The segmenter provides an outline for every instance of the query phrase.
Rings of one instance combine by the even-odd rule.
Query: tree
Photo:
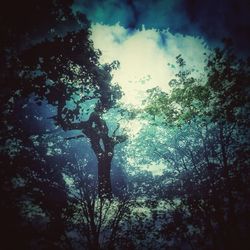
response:
[[[56,36],[51,40],[45,41],[26,50],[20,57],[23,66],[22,75],[23,86],[22,94],[31,89],[36,96],[38,105],[44,100],[51,105],[55,106],[57,110],[54,118],[55,124],[60,126],[65,130],[80,130],[89,140],[98,162],[99,195],[110,196],[112,192],[110,176],[111,162],[113,157],[115,145],[126,140],[126,136],[122,135],[117,135],[118,128],[114,130],[111,134],[103,116],[108,110],[116,105],[116,101],[121,97],[121,92],[119,86],[111,83],[111,70],[116,69],[119,63],[115,62],[110,65],[100,65],[99,60],[100,52],[93,49],[93,45],[89,38],[90,33],[87,26],[86,28],[75,32],[71,32],[64,36]]]
[[[156,89],[150,90],[150,96],[145,109],[153,118],[160,117],[158,126],[162,126],[170,131],[166,137],[160,140],[155,150],[158,156],[164,159],[168,168],[172,165],[172,185],[170,179],[166,189],[167,198],[171,197],[180,199],[182,212],[187,217],[187,221],[182,220],[183,230],[179,233],[182,235],[187,232],[187,228],[191,225],[199,230],[196,235],[192,233],[193,243],[199,245],[204,238],[210,236],[210,243],[213,249],[222,249],[236,248],[247,242],[246,232],[248,231],[243,218],[248,219],[246,206],[250,203],[248,196],[245,192],[249,178],[249,170],[245,170],[249,155],[249,134],[248,130],[249,108],[249,89],[246,85],[249,81],[249,64],[247,59],[237,59],[233,52],[230,41],[226,40],[225,48],[221,49],[216,49],[207,58],[206,76],[200,79],[192,77],[191,71],[187,69],[184,60],[178,55],[177,60],[180,70],[175,79],[170,82],[171,90],[168,94]],[[166,179],[170,176],[166,172]],[[240,151],[245,153],[239,155]]]
[[[21,71],[22,67],[21,62],[18,58],[25,49],[46,38],[51,38],[55,33],[64,34],[65,31],[73,29],[79,26],[77,19],[72,13],[70,9],[71,1],[31,1],[27,0],[20,3],[16,2],[13,8],[13,3],[7,2],[1,5],[0,24],[1,37],[0,52],[1,57],[0,62],[1,98],[1,126],[1,147],[0,151],[1,175],[1,189],[3,192],[1,206],[1,220],[4,228],[3,241],[2,246],[11,249],[18,247],[26,249],[30,247],[36,239],[42,240],[40,245],[46,248],[53,248],[57,244],[62,243],[64,249],[68,247],[60,237],[63,236],[65,227],[63,222],[62,211],[67,202],[66,195],[62,193],[58,186],[63,186],[64,182],[60,173],[60,167],[52,161],[50,157],[37,147],[32,139],[35,133],[41,133],[41,130],[34,124],[30,125],[35,119],[32,112],[27,114],[26,106],[28,106],[32,87],[26,88],[26,92],[22,92],[21,75]],[[37,226],[40,221],[35,217],[39,215],[42,222],[44,219],[49,221],[48,225],[47,232]],[[53,198],[52,195],[58,198],[57,202],[52,203]],[[28,118],[32,118],[29,124]]]
[[[107,197],[98,197],[98,189],[96,186],[95,179],[90,176],[86,171],[84,164],[79,160],[69,168],[64,168],[65,175],[68,180],[69,212],[68,221],[72,230],[79,233],[79,244],[85,249],[95,250],[102,249],[117,249],[122,243],[120,239],[123,233],[122,224],[126,221],[133,203],[132,199],[125,192],[122,197],[110,199]]]
[[[99,162],[100,176],[99,188],[101,196],[111,197],[110,172],[111,162],[115,145],[120,142],[125,140],[125,136],[118,136],[118,129],[110,132],[102,115],[115,105],[121,94],[120,90],[115,84],[111,85],[111,69],[117,68],[118,62],[111,65],[102,65],[98,62],[99,52],[93,49],[93,45],[89,38],[89,24],[84,15],[73,15],[71,8],[72,1],[27,1],[21,4],[17,3],[15,8],[7,2],[1,10],[1,22],[0,26],[2,37],[0,51],[0,77],[2,84],[1,95],[1,150],[1,188],[4,192],[1,204],[2,225],[6,225],[3,238],[10,248],[16,248],[16,244],[25,249],[39,242],[36,247],[69,249],[71,244],[67,243],[65,217],[64,212],[68,204],[68,194],[62,174],[62,170],[66,161],[61,140],[57,142],[62,153],[60,157],[45,153],[50,149],[45,143],[51,134],[58,139],[54,132],[60,128],[67,130],[75,129],[78,125],[79,131],[86,132],[96,152]],[[47,120],[48,110],[52,110],[55,115],[53,119]],[[37,109],[46,110],[42,117],[37,117]],[[42,125],[50,123],[49,131]],[[39,223],[47,226],[39,228]],[[90,105],[95,106],[88,112]],[[37,105],[32,107],[34,100]],[[54,126],[50,125],[54,120]]]

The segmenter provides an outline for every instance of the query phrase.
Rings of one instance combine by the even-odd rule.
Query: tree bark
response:
[[[110,156],[105,153],[104,156],[99,157],[98,160],[98,191],[100,198],[111,198],[112,196],[112,189],[110,172],[111,170],[111,166],[112,156]]]
[[[90,116],[88,121],[91,125],[87,130],[83,131],[87,136],[90,140],[92,148],[97,158],[98,162],[98,192],[100,198],[112,198],[112,189],[110,172],[111,170],[111,164],[114,152],[114,148],[116,144],[123,142],[128,138],[123,135],[116,136],[114,130],[113,135],[109,136],[109,129],[106,123],[97,112],[93,112]]]

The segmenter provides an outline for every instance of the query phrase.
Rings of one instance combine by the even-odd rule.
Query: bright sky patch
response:
[[[120,63],[120,68],[113,72],[113,81],[118,83],[124,92],[123,103],[139,107],[142,101],[146,96],[146,90],[159,86],[164,92],[169,90],[168,82],[175,77],[177,70],[175,61],[177,56],[181,54],[191,68],[198,70],[202,69],[204,65],[204,53],[207,49],[202,39],[190,36],[185,36],[178,34],[173,35],[167,30],[160,31],[155,29],[147,29],[136,30],[132,32],[118,24],[111,26],[96,23],[92,27],[92,39],[94,43],[94,48],[102,50],[101,63],[109,63],[117,59]]]

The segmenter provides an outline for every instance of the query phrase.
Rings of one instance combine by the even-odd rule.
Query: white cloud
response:
[[[164,91],[168,91],[168,83],[174,76],[176,72],[176,68],[172,68],[167,64],[175,64],[176,56],[181,54],[190,66],[196,69],[203,68],[204,55],[203,54],[207,49],[202,39],[190,36],[184,36],[180,34],[173,35],[167,30],[161,31],[153,29],[144,30],[144,28],[131,32],[118,24],[111,26],[96,23],[92,27],[92,39],[94,43],[94,47],[101,50],[103,54],[101,58],[101,63],[111,62],[114,60],[120,60],[120,69],[114,72],[113,81],[119,83],[125,94],[122,100],[126,103],[137,106],[141,104],[142,99],[145,98],[146,90],[158,86]],[[164,47],[161,42],[162,38],[166,42]]]

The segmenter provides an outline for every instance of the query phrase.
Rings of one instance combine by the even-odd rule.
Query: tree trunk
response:
[[[104,198],[112,198],[111,176],[110,178],[111,163],[113,156],[114,152],[114,148],[116,144],[123,142],[127,139],[127,135],[115,135],[116,131],[118,130],[119,126],[113,132],[111,136],[109,136],[109,129],[104,119],[102,119],[102,112],[98,112],[96,111],[92,112],[88,120],[77,123],[72,123],[68,124],[62,117],[63,106],[65,106],[65,100],[58,106],[58,120],[62,127],[66,130],[71,130],[75,129],[81,130],[84,135],[90,140],[91,146],[97,158],[98,164],[98,191],[99,197]],[[79,136],[82,137],[82,135]]]
[[[98,157],[98,192],[100,197],[103,198],[111,198],[112,196],[112,192],[111,179],[110,175],[111,167],[112,156],[110,156],[105,153],[103,156]]]

